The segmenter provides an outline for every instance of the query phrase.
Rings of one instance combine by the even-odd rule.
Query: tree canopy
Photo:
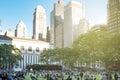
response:
[[[85,34],[80,35],[73,43],[73,46],[70,48],[58,48],[45,50],[41,53],[40,57],[41,61],[43,61],[47,63],[48,63],[49,60],[51,62],[49,63],[56,62],[62,62],[62,65],[69,66],[69,67],[73,67],[77,65],[80,66],[84,63],[86,63],[90,68],[90,64],[93,63],[99,62],[100,65],[105,67],[108,68],[113,65],[118,66],[120,66],[117,64],[120,64],[120,34],[111,34],[106,32],[100,31],[96,32],[89,32]],[[95,66],[94,64],[91,66]]]
[[[17,61],[22,59],[21,52],[19,49],[10,44],[1,44],[0,47],[0,63],[1,61],[0,66],[2,68],[10,68],[8,69],[12,68]]]

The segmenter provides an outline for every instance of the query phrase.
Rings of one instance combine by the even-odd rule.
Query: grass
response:
[[[30,80],[30,75],[26,75],[25,78],[25,80]],[[38,80],[46,80],[43,78],[38,78]]]
[[[99,75],[94,76],[96,77],[96,80],[101,80],[101,76]],[[25,80],[30,80],[30,75],[26,75],[25,78]],[[64,80],[67,80],[65,79],[69,76],[67,74],[64,78]],[[43,78],[38,78],[38,80],[46,80]],[[75,79],[71,79],[73,80],[77,80],[77,78],[73,78]],[[84,80],[84,79],[83,78],[83,80]]]

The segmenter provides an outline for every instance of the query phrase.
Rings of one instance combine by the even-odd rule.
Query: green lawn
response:
[[[95,75],[96,79],[97,80],[101,80],[101,76],[99,75]],[[25,78],[25,80],[30,80],[30,75],[26,75]],[[67,74],[64,78],[64,80],[67,80],[65,79],[69,76]],[[46,80],[43,78],[38,78],[38,80]],[[71,79],[74,80],[78,80],[76,79]],[[83,78],[83,80],[84,80],[84,79]]]
[[[25,80],[30,80],[30,76],[28,75],[26,75],[25,78]],[[43,78],[38,78],[38,80],[46,80]]]
[[[30,80],[30,75],[26,75],[25,78],[25,80]],[[43,78],[38,78],[38,80],[46,80]],[[65,76],[64,80],[66,80],[66,79],[68,76],[69,75]],[[74,79],[72,80],[76,80],[78,79]]]

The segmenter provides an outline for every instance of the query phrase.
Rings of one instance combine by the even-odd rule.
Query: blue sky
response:
[[[30,37],[32,36],[33,22],[33,15],[34,11],[38,4],[39,5],[40,5],[44,7],[46,11],[47,20],[47,24],[49,27],[50,23],[50,13],[53,9],[53,4],[57,2],[59,0],[0,0],[0,18],[2,22],[2,31],[4,32],[8,29],[10,28],[14,30],[15,30],[17,23],[18,25],[19,20],[24,20],[22,21],[26,24],[28,31],[28,36]],[[99,24],[106,23],[107,17],[107,0],[74,0],[80,2],[82,1],[85,6],[86,17],[92,22],[92,25],[97,24]],[[71,0],[64,0],[65,5],[69,3],[68,2]]]

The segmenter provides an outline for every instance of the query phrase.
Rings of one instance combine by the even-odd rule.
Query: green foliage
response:
[[[61,63],[67,66],[73,66],[74,62],[74,58],[75,60],[73,52],[71,49],[72,48],[56,48],[54,49],[43,50],[43,51],[40,55],[40,62],[42,62],[46,64],[54,63],[55,62],[60,63],[63,62]]]
[[[105,33],[107,32],[103,32],[99,31],[101,32],[90,32],[82,35],[77,39],[75,40],[73,44],[73,48],[75,49],[79,56],[78,59],[79,57],[79,61],[77,61],[81,63],[85,62],[83,63],[88,63],[90,64],[91,62],[94,63],[97,61],[103,62],[101,63],[104,64],[107,69],[110,65],[116,64],[114,63],[117,62],[117,65],[119,61],[120,63],[120,55],[119,57],[120,51],[120,34],[114,34],[116,35]]]
[[[45,50],[41,53],[40,57],[41,61],[47,64],[55,62],[62,62],[62,65],[67,66],[71,68],[72,68],[76,65],[80,65],[84,63],[90,64],[92,63],[96,63],[96,61],[100,61],[101,64],[107,68],[109,68],[109,66],[114,65],[120,66],[120,65],[117,64],[120,64],[120,34],[111,34],[106,32],[100,31],[98,32],[89,32],[85,34],[80,35],[73,43],[73,46],[70,48],[58,48]]]
[[[103,59],[106,64],[106,67],[109,67],[114,65],[115,67],[116,65],[119,70],[120,68],[120,34],[113,34],[111,38],[108,42],[105,43],[107,43],[106,47],[106,51],[107,50],[105,55]]]
[[[12,68],[13,66],[17,61],[22,59],[22,56],[20,55],[21,51],[17,48],[16,48],[12,45],[8,44],[10,45],[6,44],[2,44],[1,46],[0,44],[0,62],[3,62],[1,64],[1,68]],[[9,64],[9,65],[8,66],[8,64]]]

